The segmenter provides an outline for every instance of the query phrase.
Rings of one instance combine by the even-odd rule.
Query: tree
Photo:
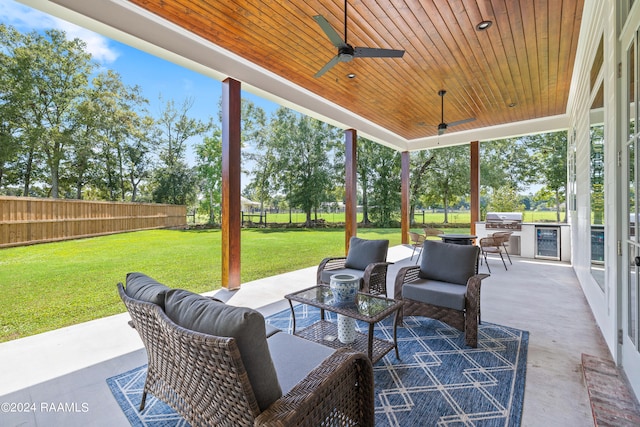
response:
[[[441,203],[444,208],[444,223],[448,223],[448,209],[456,197],[468,195],[469,191],[469,178],[470,174],[469,169],[469,151],[467,146],[451,146],[432,150],[433,158],[432,164],[426,177],[426,191],[422,200],[427,205],[437,202]]]
[[[494,191],[488,208],[490,211],[503,212],[522,212],[524,209],[524,204],[522,204],[515,188],[508,185],[506,185]]]
[[[410,155],[410,223],[414,225],[415,210],[422,194],[426,193],[428,189],[427,181],[426,177],[434,161],[434,154],[429,150],[421,150]]]
[[[243,99],[241,106],[241,136],[246,158],[254,164],[251,173],[253,177],[252,181],[249,185],[252,191],[252,197],[257,198],[260,204],[260,211],[264,211],[264,205],[270,198],[275,189],[273,182],[276,164],[276,156],[274,152],[274,146],[269,143],[270,137],[270,129],[267,125],[266,115],[263,109],[256,106],[252,102]]]
[[[200,189],[207,197],[201,201],[201,206],[207,210],[210,224],[215,223],[215,208],[221,206],[222,174],[222,134],[221,129],[217,126],[213,126],[213,130],[211,136],[205,137],[202,143],[196,145],[197,164],[196,168],[200,184]]]
[[[20,76],[11,71],[18,69],[14,57],[6,53],[11,52],[13,47],[21,37],[17,31],[0,24],[0,45],[5,46],[0,51],[0,188],[9,184],[17,184],[20,176],[17,164],[23,143],[20,136],[20,111],[19,106],[23,104],[25,94],[20,94],[13,92],[17,85],[16,80]],[[15,101],[17,97],[20,102],[9,102],[9,93]]]
[[[401,185],[400,172],[401,168],[400,161],[400,154],[396,151],[390,148],[377,144],[378,155],[372,165],[374,172],[374,177],[372,182],[371,205],[370,211],[373,222],[380,227],[389,227],[395,225],[394,221],[400,208],[401,199],[400,197]]]
[[[534,152],[532,164],[536,166],[531,168],[536,174],[538,178],[537,183],[544,185],[548,191],[554,195],[557,221],[561,222],[560,211],[560,207],[566,198],[567,172],[567,135],[566,131],[525,136],[524,139]]]
[[[80,126],[73,150],[69,157],[70,167],[66,168],[66,174],[76,187],[76,198],[82,198],[82,187],[90,181],[100,192],[103,198],[110,200],[126,200],[130,190],[130,180],[127,176],[130,171],[127,164],[133,159],[140,160],[140,131],[144,132],[146,122],[136,113],[149,102],[141,95],[141,90],[138,86],[130,87],[123,84],[119,74],[108,70],[99,74],[92,80],[92,86],[87,92],[87,97],[78,108]],[[133,143],[134,147],[128,145]]]
[[[375,172],[373,168],[377,158],[379,157],[379,149],[383,146],[363,138],[358,140],[357,147],[357,174],[361,192],[361,203],[363,211],[363,224],[369,224],[371,221],[369,217],[369,198],[375,176]]]
[[[132,128],[129,142],[124,146],[124,153],[123,168],[131,189],[131,201],[136,202],[138,198],[138,189],[142,181],[150,176],[151,172],[150,169],[149,146],[150,136],[152,133],[154,122],[153,118],[147,116],[141,117],[135,116],[136,120],[134,122],[138,126],[132,126]]]
[[[159,164],[155,171],[153,178],[154,183],[153,200],[158,203],[181,204],[189,204],[195,200],[196,177],[194,172],[188,167],[185,160],[186,152],[186,142],[189,138],[200,135],[208,131],[211,125],[189,117],[188,112],[193,105],[193,99],[186,99],[180,107],[176,107],[173,100],[167,101],[164,108],[156,122],[155,132],[153,136],[159,161]]]
[[[525,137],[485,142],[481,143],[481,162],[480,162],[482,186],[489,187],[493,192],[502,187],[507,186],[512,187],[520,191],[537,181],[532,155],[534,151],[530,144],[531,141]]]
[[[312,226],[312,212],[317,210],[321,203],[327,200],[329,192],[333,190],[335,179],[332,166],[334,151],[338,143],[336,129],[324,123],[309,117],[297,114],[283,106],[276,111],[270,123],[271,135],[269,142],[274,148],[276,170],[275,177],[280,187],[285,193],[290,206],[296,206],[302,209],[306,215],[306,226]]]
[[[46,162],[52,197],[59,197],[60,166],[73,148],[78,134],[79,122],[78,107],[85,98],[89,76],[96,66],[87,52],[85,43],[81,39],[67,40],[64,32],[56,30],[47,30],[42,34],[35,32],[24,35],[2,26],[3,41],[9,42],[5,45],[4,53],[13,59],[6,63],[3,71],[9,74],[13,87],[5,87],[4,100],[12,105],[20,113],[13,116],[18,119],[23,133],[23,139],[27,144],[26,157],[27,174],[32,171],[31,166],[38,153],[43,153]],[[27,175],[24,179],[26,194],[31,176]]]

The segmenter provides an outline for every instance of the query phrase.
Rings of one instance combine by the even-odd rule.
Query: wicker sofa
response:
[[[133,325],[140,335],[148,355],[148,370],[140,408],[144,410],[146,396],[148,392],[170,405],[193,426],[217,425],[236,426],[264,425],[275,426],[359,425],[366,426],[374,424],[373,371],[370,361],[364,354],[329,348],[280,331],[265,324],[264,317],[257,311],[247,308],[229,306],[220,301],[179,289],[171,289],[141,273],[128,273],[125,287],[119,282],[118,291],[131,316]]]
[[[480,294],[481,282],[489,274],[478,274],[478,262],[480,250],[477,246],[455,244],[426,240],[423,244],[422,260],[420,265],[404,267],[399,270],[396,276],[394,294],[394,299],[405,301],[398,320],[402,322],[403,316],[416,315],[437,319],[465,333],[465,341],[468,346],[477,347],[477,333],[480,320]]]

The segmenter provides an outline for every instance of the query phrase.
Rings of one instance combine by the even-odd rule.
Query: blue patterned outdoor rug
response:
[[[525,385],[528,332],[485,322],[479,327],[478,348],[464,346],[464,337],[461,332],[435,320],[421,317],[405,317],[405,327],[398,327],[398,341],[401,360],[397,360],[393,350],[374,365],[376,426],[520,426]],[[141,414],[138,410],[146,373],[146,365],[106,380],[108,385],[132,426],[188,426],[169,406],[148,394],[145,410]],[[301,305],[296,307],[297,330],[319,319],[318,309]],[[285,331],[290,331],[291,325],[290,309],[267,317],[268,322]],[[375,335],[392,341],[392,318],[375,325]],[[358,329],[366,333],[368,325],[358,321]],[[326,318],[335,321],[335,314],[326,312]]]

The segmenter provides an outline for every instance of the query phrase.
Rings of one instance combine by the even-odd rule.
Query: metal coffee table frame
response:
[[[293,323],[293,334],[315,342],[334,348],[348,347],[367,354],[370,360],[375,363],[393,348],[395,348],[396,358],[400,360],[397,343],[397,323],[399,311],[404,302],[369,294],[358,292],[355,302],[339,304],[335,302],[329,286],[325,285],[317,285],[285,296],[290,305]],[[338,340],[337,324],[325,320],[325,310],[369,323],[367,335],[356,331],[356,338],[353,343],[345,344]],[[293,301],[315,307],[320,308],[320,320],[300,331],[296,331],[296,320]],[[394,313],[393,330],[393,342],[375,337],[373,333],[375,324]]]

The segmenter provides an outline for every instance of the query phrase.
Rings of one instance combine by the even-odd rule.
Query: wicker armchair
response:
[[[413,247],[412,254],[410,259],[412,260],[415,253],[416,249],[418,249],[418,255],[416,259],[416,265],[420,259],[420,256],[422,252],[423,244],[425,240],[425,236],[418,233],[412,232],[408,232],[409,239]]]
[[[480,320],[480,283],[489,274],[478,274],[478,266],[479,250],[478,246],[459,245],[426,240],[423,245],[422,261],[420,265],[404,267],[399,270],[395,282],[395,299],[404,301],[398,321],[402,322],[404,316],[414,315],[437,319],[465,333],[465,341],[468,346],[477,347],[477,333]]]
[[[423,227],[424,234],[427,239],[430,237],[435,237],[439,239],[441,238],[438,236],[444,234],[444,231],[430,227],[425,227],[424,229]]]
[[[499,236],[497,237],[485,237],[480,239],[479,244],[481,251],[482,256],[489,272],[491,272],[487,257],[487,254],[495,254],[499,255],[501,259],[506,271],[507,267],[502,253],[503,237]]]
[[[389,244],[389,240],[366,240],[353,237],[350,240],[349,251],[347,257],[329,257],[322,260],[317,269],[317,284],[329,284],[331,275],[343,273],[348,274],[352,274],[361,279],[360,284],[360,290],[366,293],[386,295],[387,291],[386,286],[388,265],[392,263],[386,262],[386,258]]]
[[[366,355],[342,349],[334,352],[289,391],[261,412],[243,364],[235,338],[213,336],[182,328],[170,320],[159,305],[130,298],[119,283],[118,291],[130,314],[134,325],[141,337],[148,354],[148,370],[140,410],[144,409],[146,396],[148,392],[170,405],[193,426],[223,425],[228,426],[307,426],[330,425],[334,426],[374,425],[374,393],[372,365]]]
[[[511,231],[507,231],[505,232],[495,232],[490,236],[488,237],[492,237],[500,239],[500,241],[505,252],[511,265],[512,263],[508,249],[508,248],[510,241],[511,235],[514,233]]]

